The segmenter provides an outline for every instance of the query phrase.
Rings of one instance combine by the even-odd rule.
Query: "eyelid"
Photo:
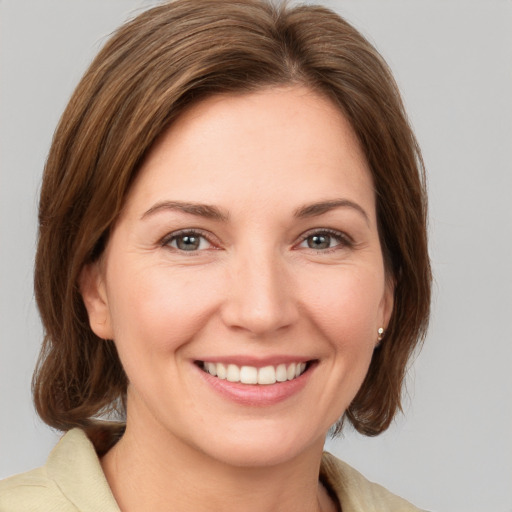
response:
[[[180,251],[180,249],[170,247],[170,242],[174,239],[180,236],[187,235],[193,235],[204,238],[212,247],[207,249],[219,249],[219,242],[215,240],[214,241],[215,237],[209,232],[198,228],[183,228],[168,233],[158,241],[159,245],[163,247],[167,246],[180,252],[186,253],[188,251]],[[190,251],[190,253],[199,252],[201,251]]]
[[[299,240],[295,247],[297,247],[307,239],[311,236],[316,235],[328,235],[337,239],[340,241],[340,245],[347,247],[353,247],[355,244],[355,242],[351,236],[344,232],[330,228],[313,228],[300,235]],[[336,246],[331,248],[322,250],[310,249],[316,252],[328,252],[334,250],[336,250]]]

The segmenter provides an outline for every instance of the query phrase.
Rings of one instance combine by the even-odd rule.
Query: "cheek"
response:
[[[130,273],[130,279],[122,281],[113,273],[111,280],[115,293],[111,294],[110,308],[116,345],[122,358],[132,358],[158,356],[173,352],[189,341],[202,327],[216,307],[218,295],[213,293],[218,287],[207,283],[206,278],[201,278],[188,271],[176,272],[158,265],[154,267],[148,267]]]
[[[343,268],[336,272],[332,272],[328,279],[320,279],[316,283],[304,287],[302,293],[303,297],[307,297],[307,308],[317,327],[335,348],[346,353],[353,351],[355,357],[359,351],[369,352],[373,350],[377,335],[377,331],[381,310],[381,304],[384,293],[384,277],[377,272],[360,270],[353,268]]]

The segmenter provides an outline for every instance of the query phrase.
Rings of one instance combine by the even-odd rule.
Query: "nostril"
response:
[[[284,328],[294,323],[299,316],[297,310],[296,297],[291,291],[289,281],[292,277],[288,275],[288,271],[271,245],[257,237],[247,235],[251,242],[246,244],[241,243],[237,252],[237,258],[233,265],[227,296],[222,306],[222,314],[224,323],[232,329],[247,331],[255,335],[261,335]]]
[[[299,316],[292,304],[285,304],[283,300],[274,299],[265,301],[261,300],[249,300],[255,295],[249,291],[246,297],[238,299],[231,299],[225,306],[222,312],[223,320],[231,329],[242,331],[247,331],[255,335],[262,335],[285,329],[295,323]]]

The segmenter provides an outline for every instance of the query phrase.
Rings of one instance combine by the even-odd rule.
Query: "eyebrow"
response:
[[[344,199],[333,199],[305,205],[299,208],[294,212],[294,216],[298,218],[305,218],[319,216],[332,210],[338,208],[350,208],[355,210],[363,216],[368,226],[370,223],[369,217],[365,210],[358,204],[350,200]]]
[[[210,219],[222,221],[227,221],[229,216],[217,207],[210,205],[199,203],[194,203],[175,201],[163,201],[154,205],[141,216],[141,220],[157,212],[167,210],[184,212],[185,213]]]
[[[205,204],[176,201],[161,201],[153,206],[144,213],[141,217],[141,220],[153,214],[164,210],[179,211],[189,214],[220,221],[227,221],[230,216],[217,207]],[[360,213],[368,224],[370,223],[369,218],[365,210],[358,204],[352,201],[345,199],[333,199],[309,204],[299,207],[294,213],[295,218],[305,218],[319,216],[334,209],[341,208],[351,208]]]

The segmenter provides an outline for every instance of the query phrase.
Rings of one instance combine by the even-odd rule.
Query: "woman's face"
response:
[[[386,326],[392,309],[392,286],[386,278],[377,229],[374,192],[370,172],[355,135],[340,111],[328,100],[302,87],[267,89],[254,94],[216,96],[191,108],[163,135],[147,157],[130,192],[124,209],[114,228],[101,261],[84,269],[81,286],[93,330],[101,337],[114,340],[129,381],[127,427],[192,450],[204,456],[237,465],[275,464],[321,446],[328,429],[345,411],[365,378],[377,338],[377,328]]]

